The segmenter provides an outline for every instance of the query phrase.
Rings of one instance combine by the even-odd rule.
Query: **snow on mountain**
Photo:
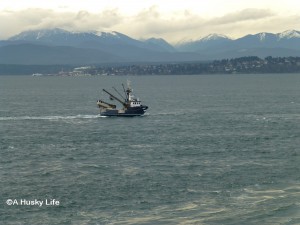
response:
[[[260,41],[264,41],[266,37],[266,33],[264,32],[265,33],[260,33],[258,34]]]
[[[227,36],[222,34],[212,33],[214,34],[210,34],[200,39],[200,41],[210,41],[214,40],[227,39],[232,39]]]
[[[212,47],[210,46],[214,46],[229,42],[230,42],[233,40],[225,35],[213,33],[214,34],[210,34],[202,38],[195,41],[192,41],[182,42],[176,45],[177,50],[182,51],[198,51],[206,49]]]
[[[99,37],[102,37],[106,38],[111,37],[120,38],[119,33],[115,31],[107,32],[99,31],[95,31],[94,34],[95,34]]]
[[[295,30],[288,30],[286,31],[285,31],[281,33],[277,34],[278,38],[281,39],[287,39],[296,38],[300,38],[300,32]]]
[[[54,29],[49,29],[35,30],[25,31],[21,33],[10,38],[9,40],[24,40],[31,41],[36,40],[52,42],[53,40],[57,41],[58,40],[76,39],[78,40],[82,39],[83,41],[99,39],[119,39],[123,37],[130,38],[125,35],[123,35],[120,33],[114,31],[110,32],[100,32],[96,31],[86,32],[70,32],[62,29],[56,28]]]
[[[62,29],[56,28],[54,29],[46,29],[36,30],[32,30],[21,32],[21,33],[10,38],[8,39],[13,41],[17,40],[30,41],[38,40],[47,39],[51,38],[55,36],[63,36],[70,35],[71,33]]]
[[[48,29],[42,30],[26,31],[14,36],[9,39],[11,41],[15,41],[19,40],[35,43],[49,44],[52,45],[83,47],[89,47],[102,45],[123,44],[129,44],[134,45],[139,44],[139,41],[133,39],[127,36],[120,33],[114,31],[112,32],[99,32],[95,31],[87,32],[71,32],[61,29],[55,28],[57,29]]]

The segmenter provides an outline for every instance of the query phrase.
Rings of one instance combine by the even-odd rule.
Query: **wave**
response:
[[[0,117],[0,121],[21,120],[66,120],[83,119],[92,119],[99,118],[102,116],[98,115],[76,115],[72,116],[28,116],[10,117]]]

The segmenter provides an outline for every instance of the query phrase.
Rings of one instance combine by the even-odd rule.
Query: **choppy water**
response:
[[[96,104],[102,88],[119,87],[129,77],[44,77],[0,76],[0,224],[11,225],[69,224],[76,225],[109,224],[272,224],[300,224],[300,74],[288,75],[275,75],[152,76],[130,77],[136,93],[150,109],[145,116],[137,118],[107,118],[99,116]],[[44,205],[22,205],[20,200],[44,200]],[[45,200],[59,200],[59,206],[45,205]],[[19,202],[12,205],[7,204],[8,199]]]

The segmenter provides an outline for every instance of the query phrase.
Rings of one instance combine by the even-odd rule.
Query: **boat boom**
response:
[[[109,96],[118,101],[124,106],[127,106],[127,104],[115,96],[104,89],[102,90],[107,93]]]

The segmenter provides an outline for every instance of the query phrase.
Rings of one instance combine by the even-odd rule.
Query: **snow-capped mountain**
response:
[[[289,30],[276,34],[264,32],[256,34],[250,34],[234,40],[225,35],[213,33],[194,41],[188,41],[177,44],[174,47],[161,38],[152,38],[145,40],[137,40],[116,31],[108,32],[99,32],[95,31],[87,32],[71,32],[58,28],[53,29],[47,29],[30,31],[26,31],[10,38],[9,41],[15,41],[29,43],[35,43],[59,46],[70,46],[84,48],[95,48],[107,51],[113,50],[117,47],[121,49],[124,48],[133,48],[146,49],[151,51],[168,52],[174,52],[175,49],[181,52],[200,52],[204,50],[214,49],[225,50],[241,48],[245,49],[253,48],[268,47],[277,48],[275,47],[285,48],[300,49],[300,36],[300,32],[295,30]]]
[[[79,62],[78,58],[81,58],[82,62],[87,63],[87,62],[94,63],[98,61],[100,63],[110,61],[108,60],[103,60],[106,54],[108,59],[115,59],[111,62],[124,62],[151,61],[155,62],[163,60],[164,61],[169,61],[171,60],[180,61],[182,56],[175,53],[175,49],[163,39],[156,39],[154,38],[143,41],[137,40],[116,31],[110,32],[99,32],[95,31],[87,32],[71,32],[58,28],[56,29],[49,29],[30,31],[26,31],[10,38],[6,41],[0,41],[0,49],[2,45],[4,50],[0,53],[0,64],[1,62],[1,53],[3,56],[3,62],[8,63],[16,59],[20,59],[17,63],[24,61],[28,62],[28,58],[33,58],[32,63],[36,62],[38,64],[46,62],[42,58],[46,58],[48,59],[47,63],[55,62],[56,64],[55,58],[60,58],[63,54],[69,64],[71,59],[74,59],[75,64]],[[47,57],[45,57],[51,53],[53,60],[52,60]],[[65,49],[66,52],[61,52],[58,48]],[[8,55],[18,55],[10,58],[6,57]],[[90,55],[96,56],[92,61]],[[33,49],[26,54],[25,52],[29,49]],[[191,54],[193,58],[190,59],[194,60],[196,58]],[[190,60],[189,55],[185,59]],[[44,49],[44,54],[41,50]],[[73,52],[69,54],[68,52]]]
[[[290,30],[288,31],[283,31],[285,32],[275,34],[271,33],[266,33],[266,32],[253,35],[247,35],[241,38],[235,40],[232,45],[231,48],[242,48],[246,49],[255,48],[276,48],[291,49],[295,50],[296,49],[300,50],[300,32],[294,30]]]
[[[86,32],[71,32],[58,28],[53,29],[47,29],[30,31],[26,31],[19,34],[10,38],[9,37],[9,41],[21,41],[31,43],[39,43],[58,46],[64,46],[83,47],[105,49],[110,46],[117,46],[121,47],[126,45],[128,48],[128,46],[140,48],[144,48],[155,51],[174,51],[171,45],[168,44],[165,40],[152,38],[145,41],[139,41],[121,33],[115,31],[109,32],[100,32],[96,31]]]
[[[223,40],[232,39],[227,36],[222,34],[212,33],[214,34],[210,34],[206,36],[199,40],[203,42],[212,41],[216,41]]]
[[[247,49],[260,48],[275,48],[300,49],[300,32],[295,30],[289,30],[284,32],[275,34],[271,33],[264,32],[256,34],[249,34],[243,37],[234,40],[224,35],[216,34],[211,34],[198,40],[194,41],[185,42],[178,45],[175,47],[180,51],[191,51],[196,52],[207,51],[220,52],[222,51],[243,50],[246,52]]]
[[[295,30],[288,30],[281,33],[278,33],[276,34],[264,32],[253,35],[247,35],[238,39],[236,39],[237,41],[240,40],[246,40],[246,39],[254,41],[265,42],[265,43],[269,42],[275,42],[279,43],[283,40],[298,39],[300,38],[300,32]]]
[[[224,43],[225,44],[233,40],[225,35],[219,34],[217,34],[213,33],[215,34],[210,34],[202,38],[195,41],[191,41],[183,42],[177,45],[176,48],[180,51],[199,51],[203,50],[212,46],[216,46]]]
[[[221,34],[211,34],[194,41],[186,41],[173,46],[164,40],[159,38],[152,38],[145,40],[138,40],[121,33],[115,31],[109,32],[99,32],[95,31],[87,32],[71,32],[57,28],[29,31],[23,32],[6,40],[0,42],[0,63],[11,64],[48,64],[59,63],[78,64],[81,62],[85,64],[91,63],[116,62],[169,62],[209,60],[247,56],[256,56],[260,57],[273,56],[300,56],[300,32],[295,30],[290,30],[275,34],[264,32],[256,34],[250,34],[237,39],[233,39]]]
[[[295,39],[300,38],[300,32],[295,30],[288,30],[286,31],[285,31],[281,33],[278,33],[277,35],[279,40],[280,39]]]
[[[20,40],[27,41],[46,40],[51,40],[52,42],[52,38],[55,37],[59,36],[65,38],[65,40],[70,33],[64,30],[57,28],[53,29],[46,29],[27,31],[21,32],[21,33],[10,38],[8,39],[12,41]]]
[[[27,41],[33,43],[41,43],[59,46],[61,45],[66,46],[79,46],[83,43],[92,42],[96,42],[100,43],[101,42],[105,44],[126,43],[136,43],[137,41],[127,36],[117,32],[99,32],[95,31],[87,32],[71,32],[58,28],[53,29],[47,29],[30,31],[26,31],[14,36],[9,39],[11,41]]]

